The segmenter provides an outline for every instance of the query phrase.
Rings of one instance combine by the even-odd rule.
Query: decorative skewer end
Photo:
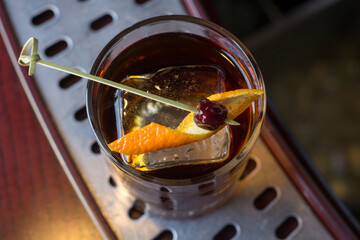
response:
[[[41,59],[38,53],[38,40],[35,38],[31,37],[24,45],[20,53],[20,55],[18,59],[18,63],[22,66],[29,66],[29,68],[28,75],[31,76],[35,73],[36,67],[36,63]],[[31,49],[31,51],[30,55],[27,55],[27,54],[30,49]]]

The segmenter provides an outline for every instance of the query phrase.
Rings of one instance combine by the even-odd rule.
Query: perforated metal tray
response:
[[[135,200],[128,196],[124,196],[120,181],[104,160],[98,148],[85,115],[85,91],[86,81],[77,79],[57,71],[39,67],[34,79],[63,141],[106,220],[117,237],[123,239],[271,239],[278,239],[287,235],[285,239],[333,239],[285,174],[262,139],[258,141],[251,155],[254,168],[249,175],[239,181],[237,192],[224,206],[213,212],[196,219],[186,220],[165,220],[150,216],[146,212],[139,217],[133,214]],[[175,14],[188,14],[180,0],[159,0],[143,1],[125,0],[119,1],[81,0],[32,0],[3,0],[19,43],[23,44],[31,36],[38,38],[40,43],[39,52],[42,58],[59,64],[89,72],[92,64],[99,52],[110,39],[123,29],[141,20],[158,15]],[[102,231],[76,184],[60,156],[59,160],[88,212]],[[285,220],[285,229],[292,229],[288,235],[282,226]],[[54,150],[58,151],[57,146],[53,145]]]

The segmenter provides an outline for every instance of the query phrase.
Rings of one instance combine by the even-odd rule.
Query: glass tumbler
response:
[[[158,216],[174,218],[182,218],[195,217],[207,213],[224,203],[233,193],[247,162],[247,156],[253,147],[260,133],[266,106],[266,98],[265,94],[250,105],[248,111],[248,132],[242,136],[244,142],[238,147],[234,147],[231,157],[211,170],[198,175],[180,178],[175,178],[160,176],[134,169],[121,159],[121,155],[113,152],[108,148],[109,138],[107,133],[109,125],[117,124],[115,120],[111,119],[102,113],[104,99],[109,87],[89,81],[87,88],[87,110],[90,124],[107,161],[114,169],[121,180],[121,184],[131,197],[145,203],[145,211]],[[159,68],[166,67],[170,60],[178,64],[193,64],[200,60],[194,53],[203,47],[179,46],[161,52],[161,48],[168,45],[160,43],[163,36],[176,36],[174,41],[181,40],[184,36],[193,38],[195,43],[200,45],[202,41],[221,50],[207,58],[205,45],[204,56],[201,61],[208,65],[217,64],[219,58],[232,68],[231,75],[239,75],[239,85],[251,89],[265,90],[264,84],[261,73],[251,54],[239,40],[226,30],[215,24],[205,20],[187,16],[170,15],[172,16],[161,16],[142,21],[126,29],[113,38],[105,47],[98,56],[90,73],[116,81],[119,79],[111,79],[112,75],[106,73],[111,69],[122,76],[139,73],[127,71],[135,67],[141,73],[146,72],[147,68],[157,64]],[[164,58],[157,56],[158,61],[146,61],[147,55],[152,56],[156,54],[167,54]],[[160,48],[141,48],[148,43],[146,42],[157,38],[154,44]],[[172,50],[181,52],[175,57],[171,55]],[[225,91],[228,85],[226,77],[224,83]],[[201,39],[200,43],[196,39]]]

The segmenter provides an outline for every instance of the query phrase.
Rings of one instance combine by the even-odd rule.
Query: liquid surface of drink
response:
[[[196,106],[200,100],[212,94],[242,88],[248,88],[246,76],[241,72],[241,68],[236,61],[231,61],[232,57],[220,47],[203,38],[189,34],[162,34],[150,37],[135,44],[122,53],[105,69],[100,69],[101,76],[148,92],[166,97],[189,105]],[[214,171],[228,162],[238,153],[248,136],[251,117],[250,110],[247,110],[236,119],[241,126],[227,126],[208,139],[183,146],[135,156],[118,155],[120,164],[129,164],[135,167],[145,167],[155,169],[146,173],[160,178],[181,179],[195,177]],[[101,130],[107,142],[111,142],[125,134],[153,122],[175,129],[188,112],[125,92],[104,86],[100,86],[100,102]]]

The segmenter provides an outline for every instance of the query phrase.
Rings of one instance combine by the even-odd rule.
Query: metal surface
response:
[[[80,81],[67,88],[60,87],[59,83],[66,75],[57,71],[39,67],[35,75],[36,83],[59,131],[67,147],[103,214],[117,236],[122,239],[153,239],[166,230],[170,231],[173,239],[212,239],[226,226],[231,225],[235,232],[232,239],[277,239],[275,232],[277,228],[287,217],[292,216],[297,220],[298,225],[286,239],[333,239],[322,225],[280,167],[269,150],[261,139],[257,143],[251,156],[256,161],[256,167],[252,173],[243,180],[239,181],[238,190],[231,200],[219,209],[200,218],[182,221],[178,220],[165,220],[150,216],[146,213],[138,219],[130,219],[129,213],[134,201],[130,196],[125,196],[120,181],[114,173],[94,147],[95,139],[86,118],[81,117],[81,110],[85,105],[85,80]],[[176,0],[156,0],[148,1],[143,4],[137,4],[135,0],[112,1],[89,0],[85,1],[54,1],[39,0],[35,1],[19,0],[3,0],[20,44],[24,43],[31,36],[38,38],[40,43],[39,52],[43,59],[70,67],[82,69],[89,73],[92,64],[99,52],[110,39],[123,29],[143,19],[158,15],[171,14],[187,14],[180,1]],[[276,196],[270,204],[262,210],[258,210],[254,205],[254,201],[267,187],[272,187],[276,191]],[[46,49],[59,40],[66,41],[68,48],[52,57],[47,57]],[[112,16],[112,22],[99,30],[93,30],[90,23],[106,14]],[[50,9],[53,13],[53,17],[41,24],[35,26],[32,22],[33,17],[46,10]],[[66,173],[66,166],[62,163]]]

